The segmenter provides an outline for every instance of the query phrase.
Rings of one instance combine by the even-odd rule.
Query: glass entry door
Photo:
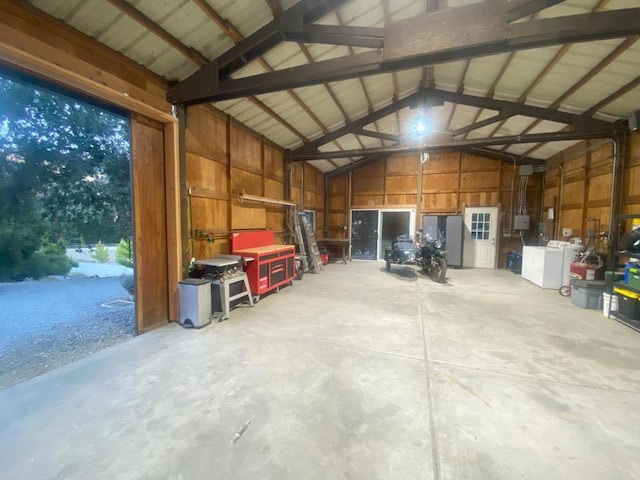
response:
[[[400,235],[406,234],[414,238],[415,228],[415,210],[351,210],[351,255],[353,259],[363,259],[374,260],[383,259],[385,247],[390,246],[393,239]]]
[[[392,240],[401,235],[407,235],[413,239],[414,237],[414,232],[411,226],[411,211],[380,211],[381,217],[381,240],[380,251],[384,254],[384,250],[387,246],[391,246]],[[383,258],[382,254],[379,258]]]
[[[351,257],[354,259],[366,259],[373,260],[377,259],[378,237],[378,210],[352,210],[351,215]]]

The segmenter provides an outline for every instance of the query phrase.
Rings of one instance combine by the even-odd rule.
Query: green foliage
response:
[[[0,162],[0,281],[17,280],[29,276],[27,261],[42,246],[42,237],[46,231],[47,226],[37,213],[33,191],[35,180],[24,174],[20,163],[12,159]]]
[[[124,275],[121,281],[121,284],[125,290],[127,290],[128,293],[132,295],[135,293],[135,277],[132,275]]]
[[[123,239],[121,239],[116,249],[115,259],[118,264],[128,267],[133,267],[133,257],[132,252],[131,243]]]
[[[66,254],[66,250],[64,244],[60,241],[53,243],[45,240],[42,249],[34,253],[25,263],[28,267],[29,277],[36,279],[50,275],[67,275],[72,268],[78,266],[78,263],[69,258]]]
[[[131,236],[130,164],[128,122],[124,119],[95,106],[19,81],[0,76],[0,168],[10,169],[25,193],[29,194],[34,208],[31,212],[47,222],[52,238],[81,239],[92,244],[101,239],[111,242]],[[0,213],[0,223],[7,218]]]
[[[100,241],[96,244],[94,253],[92,253],[91,257],[100,263],[107,263],[109,260],[109,254],[107,249],[103,243]]]

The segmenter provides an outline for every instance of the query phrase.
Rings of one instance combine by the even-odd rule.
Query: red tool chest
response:
[[[231,249],[233,255],[239,255],[247,259],[254,259],[246,262],[244,268],[247,274],[252,294],[259,299],[260,295],[277,288],[292,281],[295,275],[295,245],[274,245],[274,232],[269,230],[257,231],[234,232],[231,236]]]

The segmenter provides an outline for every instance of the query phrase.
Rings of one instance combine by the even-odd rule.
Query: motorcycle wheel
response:
[[[390,272],[391,268],[391,263],[390,261],[386,261],[386,272]]]
[[[430,273],[432,280],[441,284],[444,280],[446,275],[447,265],[446,260],[442,258],[436,257],[433,262]]]

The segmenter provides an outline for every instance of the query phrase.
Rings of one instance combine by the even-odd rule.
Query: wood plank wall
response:
[[[511,164],[475,155],[456,151],[431,153],[428,162],[422,166],[422,176],[420,214],[440,215],[461,214],[465,207],[501,206],[503,214],[501,224],[502,231],[499,255],[499,266],[503,265],[509,250],[521,246],[521,240],[510,230],[511,205],[515,213],[520,176]],[[329,197],[328,201],[327,224],[329,236],[341,232],[341,226],[349,224],[350,209],[355,208],[418,208],[418,201],[420,165],[418,155],[394,155],[354,170],[350,173],[328,180]],[[537,218],[538,187],[541,183],[541,174],[535,172],[529,179],[527,186],[527,206],[532,219]],[[536,240],[533,227],[526,237],[527,241]]]
[[[548,238],[562,239],[562,228],[572,228],[572,236],[581,238],[584,244],[588,243],[588,233],[590,228],[605,232],[610,228],[612,166],[613,162],[611,142],[596,140],[592,142],[582,142],[550,159],[549,164],[553,166],[547,171],[544,182],[544,191],[540,221],[547,221],[549,209],[554,208],[553,231],[547,234]],[[624,152],[624,168],[622,172],[621,195],[622,200],[619,213],[640,214],[640,133],[636,132],[629,136]],[[606,248],[606,242],[600,242],[596,240],[596,246],[603,252]],[[628,231],[630,227],[630,222],[623,224],[623,230]]]
[[[220,253],[230,253],[229,237],[230,231],[248,229],[270,229],[276,231],[276,242],[281,243],[292,241],[287,235],[287,207],[238,201],[238,194],[243,191],[247,194],[278,200],[286,200],[290,197],[300,208],[316,210],[316,225],[321,225],[324,202],[324,174],[308,164],[295,164],[292,169],[291,194],[285,191],[285,170],[283,150],[262,136],[250,130],[227,115],[208,105],[200,105],[187,108],[186,147],[186,184],[191,193],[189,211],[189,253],[197,258],[207,258]]]
[[[136,252],[136,291],[137,329],[141,333],[168,322],[168,275],[166,259],[168,251],[167,246],[167,226],[164,157],[164,131],[161,123],[138,116],[134,116],[131,121],[132,135],[132,157],[140,160],[133,163],[132,174],[132,185],[134,200],[134,225]]]

